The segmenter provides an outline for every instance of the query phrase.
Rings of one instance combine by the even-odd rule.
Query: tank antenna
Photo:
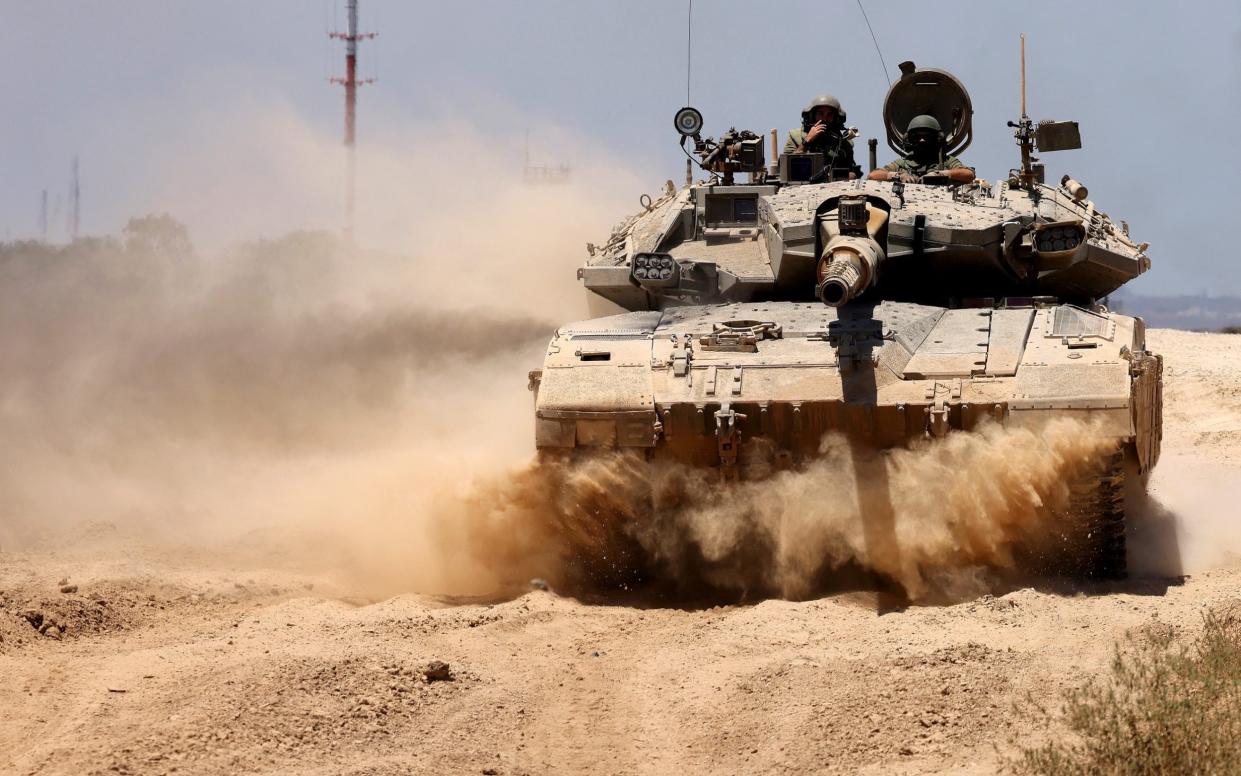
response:
[[[1008,122],[1009,126],[1015,129],[1015,136],[1021,148],[1021,168],[1019,176],[1020,185],[1025,189],[1033,191],[1036,177],[1034,172],[1032,152],[1033,148],[1033,125],[1028,115],[1027,108],[1027,85],[1025,57],[1025,37],[1023,32],[1020,36],[1020,100],[1021,116],[1018,122]]]
[[[687,88],[687,92],[686,105],[692,105],[691,94],[691,75],[692,53],[692,0],[688,0],[687,21],[687,50],[686,54],[687,68],[686,84]]]
[[[884,76],[887,81],[889,88],[891,88],[891,81],[889,73],[876,36],[872,27],[861,0],[857,0],[858,7],[862,14],[871,36],[883,70]]]
[[[1022,119],[1027,119],[1027,104],[1026,97],[1027,93],[1026,70],[1025,45],[1025,38],[1024,33],[1020,33],[1020,83],[1021,115]]]
[[[686,59],[687,69],[686,84],[687,92],[686,105],[691,106],[691,75],[692,53],[692,0],[688,0],[687,19],[687,44]],[[692,158],[687,158],[686,165],[685,181],[687,187],[693,185],[693,162]]]

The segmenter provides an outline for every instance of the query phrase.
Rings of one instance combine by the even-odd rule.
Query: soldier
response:
[[[829,174],[833,179],[861,178],[861,170],[854,158],[852,141],[844,136],[846,115],[838,99],[830,95],[820,95],[811,101],[802,114],[802,127],[789,132],[785,153],[823,153],[825,157],[825,179]]]
[[[975,177],[974,170],[964,165],[956,156],[944,156],[943,134],[939,122],[931,115],[919,115],[911,120],[907,129],[905,143],[908,152],[907,156],[869,173],[869,179],[878,181],[901,180],[908,182],[936,183],[943,184],[972,182]]]

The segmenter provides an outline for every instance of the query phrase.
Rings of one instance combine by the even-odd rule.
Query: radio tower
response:
[[[353,241],[354,232],[356,95],[358,86],[369,83],[374,83],[374,79],[358,79],[356,70],[358,41],[366,39],[373,39],[377,33],[358,33],[358,0],[347,0],[347,33],[329,32],[330,38],[343,40],[346,45],[345,76],[332,78],[330,82],[345,86],[345,107],[344,144],[346,148],[345,236],[349,243]]]

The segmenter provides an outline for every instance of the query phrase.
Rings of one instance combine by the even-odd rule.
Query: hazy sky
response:
[[[1045,155],[1049,179],[1067,172],[1087,184],[1099,209],[1130,222],[1135,239],[1150,242],[1155,269],[1130,287],[1136,291],[1241,294],[1241,265],[1228,230],[1241,242],[1241,167],[1234,141],[1241,136],[1241,5],[1235,0],[1177,3],[1047,0],[1038,3],[864,0],[891,75],[902,59],[949,70],[965,82],[973,97],[975,142],[965,155],[982,177],[995,178],[1017,163],[1016,149],[1004,121],[1018,116],[1018,32],[1027,33],[1031,117],[1079,120],[1085,149]],[[195,228],[196,201],[179,196],[199,189],[204,169],[238,167],[262,177],[263,137],[243,154],[211,148],[210,135],[243,123],[247,111],[277,106],[326,138],[340,133],[342,92],[324,81],[341,70],[342,50],[323,33],[344,23],[344,0],[42,0],[1,0],[0,42],[11,63],[0,74],[8,111],[0,130],[0,238],[35,236],[41,189],[48,189],[54,215],[53,236],[63,235],[63,202],[72,154],[81,153],[84,233],[117,232],[129,216],[168,208]],[[686,102],[686,0],[435,3],[361,0],[363,28],[381,36],[362,45],[362,74],[379,78],[360,95],[359,143],[402,125],[460,127],[464,122],[518,155],[526,128],[532,126],[535,160],[583,163],[582,153],[609,155],[649,182],[632,196],[684,175],[671,115]],[[808,97],[826,90],[839,96],[864,138],[877,134],[887,81],[855,0],[768,3],[698,0],[694,4],[692,102],[704,112],[709,133],[736,127],[789,130]],[[212,208],[263,209],[242,188]],[[280,222],[281,226],[331,227],[309,212],[304,223]]]

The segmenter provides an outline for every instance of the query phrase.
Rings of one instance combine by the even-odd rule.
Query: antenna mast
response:
[[[692,0],[688,0],[687,15],[687,37],[686,60],[687,64],[686,81],[687,94],[686,103],[687,107],[691,106],[691,84],[692,62]],[[687,187],[693,184],[693,160],[687,157],[686,164],[685,182]]]
[[[1034,170],[1033,143],[1033,123],[1030,119],[1027,112],[1027,101],[1025,51],[1025,37],[1023,32],[1020,36],[1020,102],[1021,114],[1019,122],[1008,122],[1009,126],[1015,128],[1015,136],[1021,148],[1021,167],[1018,177],[1021,187],[1032,191],[1039,178]]]
[[[40,234],[40,238],[43,243],[46,243],[48,239],[48,194],[47,189],[43,189],[41,193],[41,200],[39,224]]]
[[[354,236],[356,163],[355,158],[356,136],[356,95],[358,86],[374,82],[374,78],[358,79],[356,70],[358,41],[375,37],[376,33],[358,33],[358,0],[347,0],[347,32],[342,33],[334,31],[329,33],[329,38],[342,40],[346,43],[345,76],[330,78],[331,83],[345,86],[345,106],[344,143],[346,150],[345,225],[343,234],[351,244]]]

